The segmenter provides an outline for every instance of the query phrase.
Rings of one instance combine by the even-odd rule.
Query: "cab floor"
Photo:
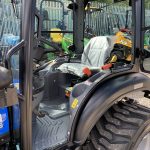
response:
[[[45,116],[41,118],[37,117],[35,121],[34,119],[32,130],[33,132],[32,137],[33,135],[33,140],[32,149],[35,150],[41,150],[52,149],[57,146],[66,142],[67,140],[67,131],[69,123],[69,115],[64,115],[66,116],[60,117],[55,119],[50,117],[49,115],[45,115]]]

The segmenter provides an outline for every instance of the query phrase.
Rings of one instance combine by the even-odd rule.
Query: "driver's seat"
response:
[[[88,68],[92,70],[92,69],[101,68],[101,66],[103,66],[106,60],[110,55],[110,53],[113,48],[114,43],[113,41],[113,37],[105,36],[99,36],[91,39],[84,49],[84,51],[82,55],[81,62],[82,63],[65,63],[58,67],[57,69],[64,73],[68,73],[73,74],[82,78],[85,75],[83,71],[85,69],[83,68]]]

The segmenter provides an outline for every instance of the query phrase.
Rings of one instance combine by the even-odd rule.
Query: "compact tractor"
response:
[[[88,43],[84,47],[85,15],[86,8],[89,2],[88,0],[70,0],[68,6],[72,13],[73,29],[71,33],[73,37],[73,43],[68,48],[73,55],[63,53],[59,46],[42,35],[42,18],[37,7],[38,0],[24,0],[17,2],[15,0],[11,0],[9,4],[11,4],[15,14],[21,11],[20,38],[19,42],[13,46],[5,53],[2,52],[3,58],[0,68],[0,149],[3,150],[67,150],[150,150],[150,109],[149,105],[150,93],[150,79],[148,75],[150,72],[150,45],[149,38],[150,24],[147,23],[149,10],[148,9],[148,1],[144,0],[131,0],[126,2],[132,9],[132,28],[130,32],[130,37],[126,36],[125,41],[120,32],[121,41],[117,43],[116,36],[97,36],[90,39]],[[53,60],[47,59],[47,53],[54,53],[58,56]],[[64,34],[63,30],[50,30],[49,34]],[[123,3],[123,0],[113,0],[112,3]],[[146,35],[147,42],[145,46],[144,42]],[[18,3],[22,7],[17,7]],[[62,3],[67,1],[61,0]],[[127,37],[130,40],[126,41]]]

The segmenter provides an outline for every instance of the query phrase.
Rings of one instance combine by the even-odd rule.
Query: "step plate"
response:
[[[53,149],[55,147],[67,141],[67,131],[69,123],[69,115],[65,116],[61,118],[55,119],[50,118],[50,116],[46,115],[45,117],[41,118],[37,117],[35,121],[33,123],[33,142],[32,149],[35,150]]]

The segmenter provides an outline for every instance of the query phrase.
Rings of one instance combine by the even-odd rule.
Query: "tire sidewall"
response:
[[[149,120],[145,122],[138,130],[132,141],[131,145],[129,149],[130,150],[137,150],[138,147],[141,142],[145,136],[149,133],[150,133],[150,120]]]

